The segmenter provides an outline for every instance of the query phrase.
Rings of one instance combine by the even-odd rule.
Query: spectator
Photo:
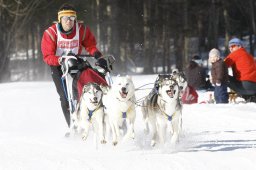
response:
[[[241,96],[248,102],[256,102],[256,65],[253,56],[246,52],[246,51],[243,47],[242,42],[239,38],[234,38],[229,41],[229,47],[230,53],[226,58],[224,61],[227,67],[231,67],[233,72],[233,76],[229,76],[229,81],[228,86],[236,92]]]
[[[214,97],[217,104],[220,103],[228,103],[227,83],[228,77],[228,70],[225,64],[221,58],[220,57],[220,51],[214,48],[209,52],[209,60],[212,65],[211,72],[212,80],[212,84],[215,86],[214,91]]]
[[[189,86],[191,86],[197,90],[205,90],[207,89],[206,84],[206,70],[201,66],[202,62],[202,60],[198,55],[194,55],[196,56],[193,56],[191,61],[189,63],[185,71],[185,73],[187,80]]]

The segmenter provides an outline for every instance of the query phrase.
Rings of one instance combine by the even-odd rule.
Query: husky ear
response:
[[[110,87],[108,86],[103,86],[101,83],[100,88],[102,90],[103,94],[105,94],[109,91]]]
[[[125,76],[129,79],[127,80],[132,80],[132,77],[128,75]]]
[[[82,92],[84,93],[89,91],[89,84],[87,84],[83,86],[83,88]]]

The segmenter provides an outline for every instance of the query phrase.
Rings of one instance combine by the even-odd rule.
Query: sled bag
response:
[[[198,101],[198,95],[196,91],[193,87],[188,85],[185,89],[181,99],[183,104],[190,104],[197,103]]]
[[[80,97],[82,93],[83,86],[89,83],[97,83],[99,85],[108,86],[108,85],[105,79],[92,69],[90,68],[88,68],[84,70],[78,75],[79,76],[75,78],[78,80],[75,81],[77,88],[77,90],[78,94],[77,99],[80,99]]]

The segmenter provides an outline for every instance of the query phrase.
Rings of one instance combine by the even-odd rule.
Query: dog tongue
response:
[[[123,93],[120,95],[124,98],[128,95],[124,93]]]
[[[167,93],[171,98],[173,96],[173,92],[170,90],[168,90]]]
[[[127,97],[127,93],[120,92],[120,94],[122,98],[126,98]]]

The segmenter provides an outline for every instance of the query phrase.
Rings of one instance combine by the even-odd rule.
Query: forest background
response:
[[[247,50],[254,55],[255,47],[256,24],[255,13],[256,1],[252,0],[140,0],[41,0],[0,0],[0,82],[25,81],[41,81],[50,79],[50,73],[49,68],[43,61],[40,47],[43,33],[53,22],[57,20],[57,12],[60,6],[64,3],[72,3],[77,10],[78,14],[78,20],[83,21],[85,25],[90,27],[96,38],[98,43],[98,48],[106,55],[113,55],[116,59],[116,63],[114,66],[114,73],[135,74],[146,74],[169,73],[174,66],[183,71],[192,55],[200,55],[205,62],[205,67],[208,67],[207,61],[208,57],[208,53],[211,48],[219,48],[224,58],[228,53],[227,45],[230,38],[237,37],[242,39]]]

